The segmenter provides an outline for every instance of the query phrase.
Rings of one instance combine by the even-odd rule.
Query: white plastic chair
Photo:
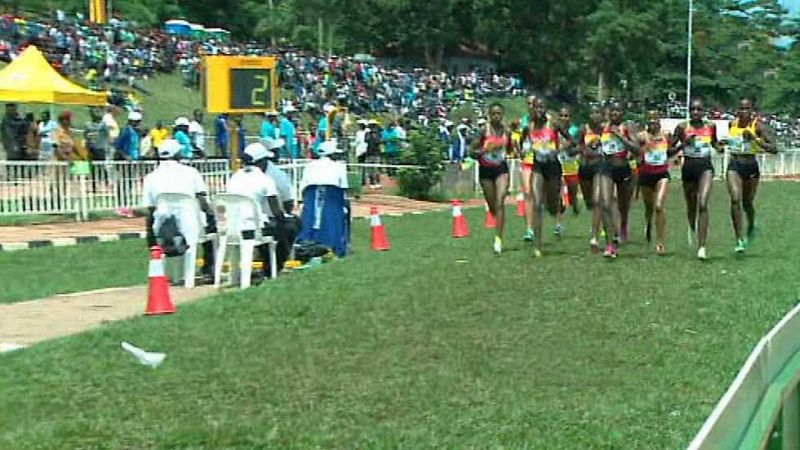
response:
[[[216,246],[216,235],[212,233],[205,233],[206,217],[196,197],[184,194],[170,193],[158,194],[156,201],[156,207],[154,225],[154,230],[159,230],[162,220],[173,214],[177,220],[179,229],[187,241],[188,248],[183,257],[182,263],[185,288],[194,288],[197,265],[198,245],[210,241]]]
[[[255,247],[259,245],[268,245],[269,251],[271,279],[277,277],[276,241],[270,236],[264,236],[262,232],[262,224],[264,220],[259,205],[250,197],[228,193],[216,195],[214,199],[214,210],[218,216],[219,240],[215,262],[215,287],[219,287],[221,283],[222,271],[228,246],[238,246],[239,250],[240,289],[247,289],[251,284],[252,266]],[[243,232],[254,231],[254,239],[243,239]],[[231,275],[235,272],[232,266]]]

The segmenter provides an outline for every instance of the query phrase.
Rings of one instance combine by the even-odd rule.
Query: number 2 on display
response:
[[[268,75],[261,75],[257,76],[253,76],[255,80],[261,80],[261,86],[252,89],[251,94],[251,101],[252,105],[257,106],[265,106],[264,95],[269,88],[269,79]]]

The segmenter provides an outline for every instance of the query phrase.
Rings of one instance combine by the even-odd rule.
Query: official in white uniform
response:
[[[335,186],[344,189],[349,189],[347,173],[347,167],[345,163],[337,160],[342,155],[342,151],[337,147],[336,142],[331,140],[321,144],[318,151],[320,158],[311,161],[305,168],[301,185],[301,191],[306,187],[312,185],[322,185]]]
[[[262,141],[268,152],[268,162],[265,173],[275,181],[278,191],[278,196],[285,213],[290,213],[294,210],[295,198],[295,193],[292,178],[279,166],[280,150],[284,147],[285,143],[283,139],[267,139]]]
[[[216,232],[216,221],[207,198],[208,188],[200,173],[195,168],[180,163],[181,155],[181,145],[173,139],[166,139],[159,145],[158,154],[161,162],[154,171],[145,176],[143,183],[142,206],[148,208],[147,222],[147,234],[148,246],[157,245],[158,229],[162,221],[169,212],[156,211],[156,200],[158,195],[167,193],[184,194],[196,197],[202,209],[206,215],[205,232],[210,233]],[[214,255],[212,242],[204,242],[203,247],[204,258],[206,263],[201,270],[206,280],[213,280]],[[190,228],[196,221],[188,218],[176,217],[180,229],[184,236],[194,236],[198,235],[198,230]]]
[[[257,142],[248,145],[244,150],[243,157],[244,167],[232,175],[227,184],[227,193],[251,197],[260,207],[262,215],[261,224],[253,224],[261,227],[265,235],[273,236],[277,242],[276,254],[279,272],[288,257],[289,253],[289,248],[297,233],[297,228],[291,216],[287,217],[280,202],[278,187],[274,179],[265,173],[268,163],[268,159],[272,153],[264,144]],[[270,273],[268,267],[269,261],[268,248],[258,248],[258,259],[263,263],[264,273]],[[254,238],[254,230],[243,235],[243,239]]]

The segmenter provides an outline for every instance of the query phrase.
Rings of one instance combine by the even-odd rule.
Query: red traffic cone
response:
[[[568,188],[566,184],[562,185],[562,203],[565,209],[566,208],[571,206],[571,201]]]
[[[175,313],[176,309],[170,298],[169,289],[169,282],[164,270],[164,257],[162,249],[158,245],[151,248],[151,257],[149,267],[149,279],[148,302],[145,315],[157,315]]]
[[[372,205],[370,210],[371,222],[372,246],[372,250],[380,251],[389,250],[391,247],[384,227],[381,222],[377,207]]]
[[[485,227],[489,229],[493,229],[496,227],[496,223],[495,219],[493,215],[489,209],[488,205],[486,206]]]
[[[453,237],[456,238],[466,237],[469,236],[469,229],[468,224],[465,217],[462,212],[462,208],[460,200],[455,199],[457,200],[453,200]]]
[[[526,209],[525,204],[525,199],[524,195],[521,191],[517,196],[516,201],[516,216],[523,217],[525,216]]]

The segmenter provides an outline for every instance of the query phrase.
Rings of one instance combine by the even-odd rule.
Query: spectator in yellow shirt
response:
[[[164,127],[163,122],[159,120],[156,122],[155,127],[151,130],[149,134],[151,141],[151,145],[152,149],[157,149],[160,145],[169,135],[169,130]]]

